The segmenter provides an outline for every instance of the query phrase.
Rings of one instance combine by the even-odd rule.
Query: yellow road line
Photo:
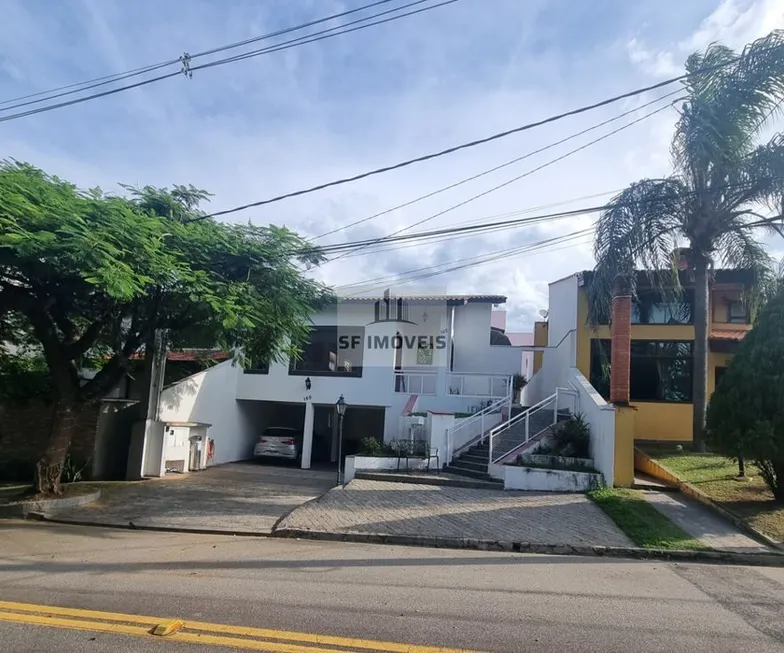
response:
[[[166,637],[166,641],[174,641],[197,644],[239,648],[270,653],[346,653],[345,650],[323,648],[258,640],[241,639],[241,638],[192,633],[176,633]],[[0,621],[20,623],[41,626],[114,634],[119,634],[140,637],[152,637],[149,628],[115,623],[69,619],[58,617],[49,617],[32,614],[9,613],[0,611]]]
[[[207,640],[223,640],[220,645],[242,647],[253,650],[274,651],[285,653],[307,650],[312,653],[338,653],[331,649],[313,648],[313,644],[379,651],[386,653],[471,653],[463,649],[452,649],[392,642],[340,637],[327,635],[192,621],[182,619],[185,629],[201,631],[208,634],[179,632],[167,637],[168,642],[174,640],[204,644],[215,643]],[[90,624],[90,628],[64,625],[58,627],[71,627],[106,632],[115,632],[132,635],[149,635],[149,628],[104,622],[122,622],[155,626],[169,618],[137,615],[44,605],[0,601],[0,609],[36,613],[32,615],[0,613],[0,620],[12,621],[11,617],[50,620],[80,624]],[[307,648],[282,644],[216,636],[215,634],[274,639],[305,643]],[[90,619],[98,619],[103,621],[73,621],[57,617],[79,617]],[[40,625],[58,625],[41,621]],[[40,623],[36,621],[25,621],[25,623]],[[117,628],[131,629],[126,632]],[[40,615],[59,615],[54,617]]]

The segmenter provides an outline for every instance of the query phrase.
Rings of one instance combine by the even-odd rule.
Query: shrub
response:
[[[556,452],[558,456],[580,458],[590,458],[590,427],[581,414],[575,414],[570,417],[556,426],[553,441],[552,450]]]
[[[360,454],[368,456],[378,456],[384,453],[384,448],[381,442],[375,437],[368,436],[363,438],[360,443]]]
[[[777,500],[784,502],[784,289],[762,309],[754,327],[745,337],[711,399],[707,415],[706,430],[707,441],[713,451],[731,458],[741,456],[747,461],[753,461]]]

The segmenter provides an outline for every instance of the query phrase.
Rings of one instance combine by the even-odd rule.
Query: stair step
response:
[[[480,462],[474,462],[466,461],[461,458],[451,462],[452,466],[471,471],[474,471],[482,473],[487,473],[487,465],[488,465],[486,461]]]
[[[478,479],[496,485],[501,488],[503,488],[503,481],[494,478],[485,473],[468,470],[451,465],[445,466],[445,471],[454,474]]]
[[[485,455],[475,455],[471,453],[467,453],[460,456],[455,460],[460,460],[468,462],[482,464],[487,465],[489,458],[486,451]]]

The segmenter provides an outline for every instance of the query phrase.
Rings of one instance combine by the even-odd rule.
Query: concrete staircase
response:
[[[488,475],[489,452],[489,437],[484,442],[473,446],[464,452],[445,467],[445,471],[473,478],[480,479],[485,482],[495,483],[502,487],[503,482]],[[493,458],[519,450],[525,443],[525,419],[522,419],[497,435],[493,439]],[[533,412],[529,417],[529,439],[526,450],[530,449],[551,433],[553,428],[553,415],[552,408]],[[527,408],[515,405],[512,409],[512,418],[527,410]],[[558,414],[558,422],[569,418],[570,414],[567,410]]]

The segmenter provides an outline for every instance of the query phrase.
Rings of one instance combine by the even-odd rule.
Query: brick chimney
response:
[[[610,402],[619,405],[628,405],[630,398],[630,359],[632,298],[631,287],[628,280],[620,275],[614,278],[611,315],[611,367],[610,390]]]

